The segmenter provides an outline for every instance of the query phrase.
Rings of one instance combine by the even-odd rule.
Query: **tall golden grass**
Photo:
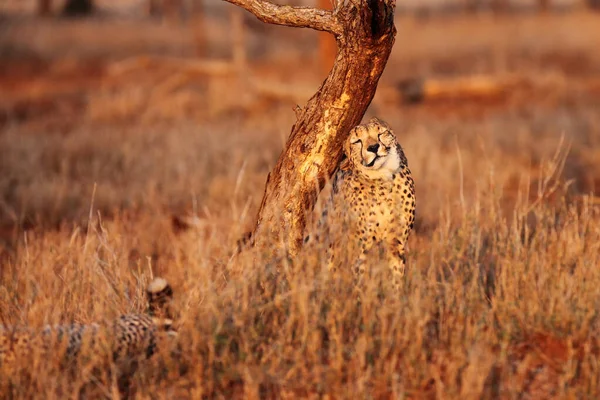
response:
[[[538,109],[539,119],[507,114],[505,118],[456,123],[414,118],[411,126],[394,116],[388,117],[405,148],[417,185],[419,221],[409,244],[409,269],[402,293],[391,292],[380,260],[372,260],[371,276],[357,303],[349,270],[333,276],[322,270],[319,254],[308,254],[294,260],[227,263],[236,241],[249,224],[261,195],[264,176],[274,161],[288,122],[285,117],[257,132],[250,122],[219,123],[203,127],[102,129],[86,126],[68,137],[2,135],[3,169],[11,172],[3,180],[5,197],[10,192],[15,216],[57,224],[55,229],[32,229],[18,237],[15,245],[5,247],[1,273],[0,316],[3,325],[39,328],[49,323],[110,321],[125,312],[144,312],[144,288],[154,274],[166,277],[175,288],[179,337],[132,371],[112,363],[109,353],[84,354],[69,367],[61,363],[60,355],[25,360],[15,374],[0,377],[2,394],[12,398],[31,398],[43,393],[49,398],[130,396],[137,398],[287,398],[310,397],[351,398],[513,398],[595,397],[599,389],[597,304],[600,300],[600,216],[594,199],[578,193],[583,171],[575,168],[590,150],[581,144],[597,135],[597,116],[582,107],[562,114]],[[197,228],[180,233],[173,230],[168,210],[188,210],[198,218]],[[561,134],[550,121],[572,128]],[[540,123],[548,130],[534,132]]]

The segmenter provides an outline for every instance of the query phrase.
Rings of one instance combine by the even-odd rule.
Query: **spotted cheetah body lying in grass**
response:
[[[114,359],[121,359],[127,357],[151,356],[156,350],[156,344],[159,335],[173,336],[177,334],[172,327],[172,320],[168,318],[169,310],[169,303],[173,295],[172,287],[163,279],[157,277],[149,285],[146,292],[148,298],[149,308],[147,314],[125,314],[108,324],[74,324],[47,326],[40,330],[26,328],[0,327],[0,370],[5,373],[11,370],[12,365],[19,359],[25,359],[34,353],[46,355],[53,352],[60,352],[67,358],[77,356],[84,347],[98,344],[104,340],[110,347]]]

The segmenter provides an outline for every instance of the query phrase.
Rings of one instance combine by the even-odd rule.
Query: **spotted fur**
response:
[[[40,330],[26,328],[4,327],[0,326],[0,371],[8,372],[17,359],[29,357],[33,353],[47,354],[51,352],[62,351],[66,358],[76,357],[84,345],[95,345],[100,337],[107,340],[111,345],[114,359],[139,356],[150,356],[156,351],[158,332],[166,332],[168,336],[175,334],[170,317],[169,303],[173,295],[172,287],[163,279],[157,278],[147,288],[148,308],[148,314],[128,314],[120,316],[117,320],[107,324],[91,324],[87,325],[77,324],[47,326]]]
[[[373,117],[367,124],[356,126],[351,132],[345,144],[346,159],[341,163],[333,178],[332,194],[323,211],[316,227],[316,233],[313,243],[327,246],[327,262],[330,270],[336,271],[342,261],[340,253],[352,249],[357,249],[356,260],[352,267],[357,283],[362,281],[369,258],[378,259],[382,257],[389,267],[396,287],[400,286],[406,269],[405,250],[406,243],[414,224],[416,203],[414,182],[408,166],[407,159],[391,128],[383,121]]]

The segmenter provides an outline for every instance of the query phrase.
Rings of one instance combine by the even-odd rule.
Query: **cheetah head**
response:
[[[395,135],[388,124],[381,120],[374,117],[367,123],[356,127],[352,130],[346,143],[346,155],[355,168],[359,170],[369,177],[374,179],[389,176],[398,171],[401,165],[398,144]]]
[[[173,290],[170,285],[165,279],[156,277],[149,285],[146,290],[146,293],[148,301],[148,311],[151,316],[171,316],[171,301],[173,297]]]

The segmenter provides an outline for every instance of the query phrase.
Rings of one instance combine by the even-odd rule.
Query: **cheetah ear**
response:
[[[368,122],[369,124],[374,123],[382,126],[389,130],[391,130],[391,127],[386,122],[382,120],[377,117],[372,117]]]
[[[146,291],[148,302],[149,313],[153,315],[159,312],[165,312],[168,307],[167,306],[168,302],[173,298],[173,290],[169,284],[165,279],[159,278],[155,278],[148,286]]]

